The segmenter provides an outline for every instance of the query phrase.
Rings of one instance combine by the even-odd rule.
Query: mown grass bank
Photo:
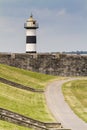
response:
[[[44,93],[35,93],[24,90],[18,89],[19,88],[14,88],[10,86],[3,83],[0,83],[0,107],[10,110],[29,117],[35,119],[40,120],[38,121],[50,122],[54,122],[54,119],[50,113],[47,107],[45,100]],[[36,89],[40,89],[44,90],[47,84],[52,81],[57,79],[58,80],[62,79],[59,77],[48,75],[37,73],[21,69],[5,65],[1,64],[0,65],[0,77],[1,77],[14,82],[27,86],[29,86]],[[8,123],[1,121],[0,122],[2,125],[0,126],[0,130],[9,130],[7,129],[16,130],[27,130],[27,128],[24,128],[12,125],[11,123]]]
[[[16,112],[29,117],[35,119],[42,121],[47,122],[53,121],[53,119],[51,115],[48,110],[47,106],[46,106],[44,94],[39,93],[35,93],[27,91],[22,90],[20,89],[14,88],[8,85],[1,83],[0,84],[0,107]]]
[[[32,87],[38,89],[44,89],[46,85],[49,81],[51,81],[55,79],[59,79],[58,78],[58,77],[44,74],[42,74],[34,72],[21,69],[14,67],[9,66],[1,64],[0,65],[0,77],[4,78],[11,81],[22,84],[23,85]],[[59,78],[60,80],[61,78],[60,76]]]
[[[65,99],[68,103],[73,111],[82,119],[86,122],[87,122],[87,81],[86,77],[84,81],[84,79],[82,80],[71,81],[64,84],[62,89],[63,91],[63,92]]]
[[[33,129],[20,126],[10,123],[0,120],[0,130],[33,130]]]

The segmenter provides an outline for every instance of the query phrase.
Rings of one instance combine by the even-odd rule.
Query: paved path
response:
[[[61,88],[62,84],[70,80],[63,80],[61,81],[56,81],[52,83],[49,85],[48,86],[46,89],[45,95],[46,97],[47,104],[50,110],[57,121],[62,123],[63,127],[65,128],[69,128],[73,130],[87,130],[87,123],[86,123],[76,116],[65,101],[64,100],[64,99]],[[72,80],[74,79],[69,79]]]

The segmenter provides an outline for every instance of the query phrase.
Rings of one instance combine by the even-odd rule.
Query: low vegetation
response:
[[[9,85],[2,83],[0,83],[0,107],[10,110],[31,118],[36,119],[40,121],[47,122],[53,122],[55,121],[51,114],[50,114],[45,101],[45,97],[43,93],[36,93],[27,91],[12,87]],[[33,72],[17,68],[1,64],[0,65],[0,77],[4,78],[11,81],[22,84],[23,85],[29,86],[33,88],[40,89],[45,89],[45,86],[50,82],[57,79],[57,80],[62,78],[60,77],[53,76],[37,73]],[[29,128],[25,128],[5,122],[0,120],[0,130],[26,130]]]
[[[0,130],[33,130],[33,129],[19,126],[14,124],[10,123],[0,120]]]
[[[26,86],[32,87],[38,89],[44,89],[44,88],[48,82],[53,80],[57,78],[58,80],[58,77],[44,74],[42,74],[34,72],[21,69],[14,67],[9,66],[0,64],[0,77],[7,79],[14,82],[22,84]],[[60,77],[59,78],[60,80]]]
[[[32,118],[35,119],[46,122],[47,121],[53,121],[53,119],[48,110],[46,105],[45,100],[44,94],[39,93],[35,93],[27,91],[25,91],[20,89],[14,88],[8,85],[1,83],[0,84],[0,107],[16,112],[21,114]]]
[[[83,78],[82,80],[72,81],[68,82],[63,85],[63,91],[65,99],[68,103],[74,112],[81,118],[86,122],[87,122],[87,79],[84,80]]]

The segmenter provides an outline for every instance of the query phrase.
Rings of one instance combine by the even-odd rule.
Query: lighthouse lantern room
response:
[[[37,41],[36,36],[36,29],[39,28],[38,24],[35,19],[34,20],[32,13],[29,19],[28,19],[24,25],[24,27],[26,30],[26,53],[36,53],[36,39]]]

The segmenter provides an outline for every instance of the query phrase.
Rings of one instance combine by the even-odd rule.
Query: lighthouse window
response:
[[[35,21],[32,23],[35,24]]]

